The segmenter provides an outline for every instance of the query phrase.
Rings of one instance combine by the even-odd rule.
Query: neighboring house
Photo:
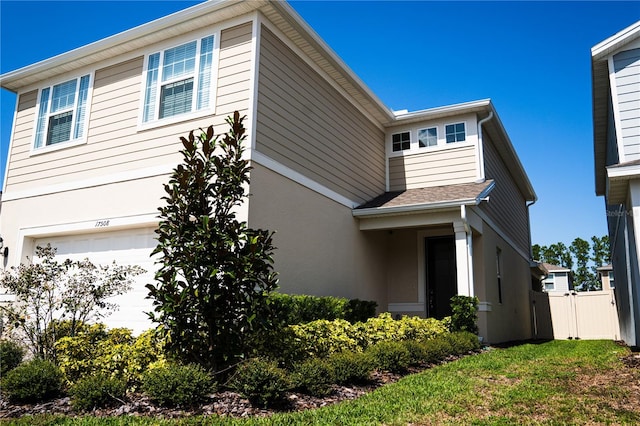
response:
[[[595,172],[596,194],[605,197],[606,211],[612,254],[612,263],[616,276],[615,291],[622,339],[631,346],[640,346],[640,272],[638,258],[640,247],[640,218],[640,21],[591,48],[593,104]]]
[[[154,261],[150,259],[164,184],[180,159],[178,138],[191,130],[213,124],[217,133],[228,130],[224,119],[236,110],[247,116],[247,156],[252,164],[250,197],[237,214],[251,226],[275,230],[275,265],[283,292],[330,295],[376,300],[381,311],[441,318],[450,313],[449,298],[456,294],[476,296],[480,299],[479,333],[488,343],[531,338],[529,206],[537,197],[490,99],[412,112],[394,113],[379,100],[286,2],[209,1],[150,23],[41,62],[0,76],[0,86],[18,94],[5,183],[0,231],[9,250],[9,265],[15,265],[33,255],[35,245],[50,243],[58,248],[59,256],[140,264],[150,271],[126,297],[119,298],[123,309],[108,320],[109,324],[142,330],[150,325],[142,312],[150,307],[143,284],[153,278]]]
[[[605,265],[597,268],[598,278],[601,284],[603,290],[615,290],[615,283],[613,269],[613,267],[610,263],[609,265]]]
[[[547,272],[544,279],[542,281],[544,291],[549,292],[561,292],[565,293],[573,290],[572,273],[571,269],[547,263],[542,263]]]

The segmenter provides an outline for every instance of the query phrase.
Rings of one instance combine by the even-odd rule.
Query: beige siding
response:
[[[256,149],[271,158],[351,200],[363,202],[385,191],[384,142],[384,133],[376,127],[326,81],[271,32],[263,27],[261,39]]]
[[[185,135],[191,130],[214,124],[217,134],[226,130],[225,118],[236,110],[246,113],[248,109],[249,85],[251,70],[251,22],[221,32],[220,55],[216,104],[216,116],[194,119],[170,125],[143,130],[138,130],[138,124],[144,56],[144,52],[137,58],[95,71],[86,144],[37,155],[30,155],[36,111],[36,92],[21,94],[10,166],[7,178],[7,193],[56,184],[75,182],[100,176],[174,163],[179,160],[179,137]]]
[[[475,146],[461,147],[389,158],[389,182],[391,191],[436,186],[474,182],[476,180],[475,151]]]
[[[523,253],[530,253],[528,216],[525,198],[519,190],[510,172],[497,151],[488,133],[483,136],[485,171],[486,178],[495,180],[495,187],[491,193],[489,202],[482,203],[480,207],[491,219],[510,239]]]

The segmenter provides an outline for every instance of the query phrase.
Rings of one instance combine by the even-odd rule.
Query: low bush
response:
[[[443,336],[449,343],[452,349],[452,354],[459,355],[467,353],[471,351],[478,350],[480,347],[479,341],[477,335],[470,332],[466,332],[456,332],[448,334]]]
[[[292,381],[293,387],[305,393],[315,396],[321,397],[330,394],[332,390],[331,386],[334,382],[334,375],[330,364],[324,360],[315,358],[308,360],[298,364],[293,368]]]
[[[360,352],[344,351],[332,355],[327,358],[327,361],[331,367],[333,372],[335,382],[342,385],[351,384],[360,384],[368,382],[374,367],[373,360],[369,354]]]
[[[409,340],[401,342],[407,350],[409,354],[409,361],[410,365],[418,365],[423,364],[426,357],[425,342],[421,341],[412,340]]]
[[[405,372],[411,363],[411,355],[408,349],[405,347],[404,342],[394,341],[383,341],[369,347],[367,351],[372,358],[377,369],[398,373]]]
[[[1,384],[3,392],[11,402],[22,403],[32,403],[46,401],[54,398],[61,394],[63,385],[62,373],[52,362],[36,359],[23,364],[8,372],[2,379]]]
[[[445,338],[436,338],[431,340],[423,342],[424,356],[423,362],[428,363],[438,363],[442,361],[446,358],[453,353],[453,349],[449,341]]]
[[[350,299],[346,306],[344,315],[344,319],[352,323],[363,322],[367,321],[368,319],[376,316],[377,302],[373,301],[365,301],[357,299]]]
[[[2,377],[9,371],[17,367],[22,361],[25,351],[17,342],[10,340],[0,340],[0,377]]]
[[[215,387],[211,378],[207,372],[201,367],[196,365],[186,365],[168,364],[161,367],[150,369],[144,373],[142,383],[142,390],[146,394],[154,401],[160,405],[171,407],[187,407],[204,401],[209,394],[213,391]]]
[[[79,411],[88,411],[97,408],[109,407],[121,402],[125,398],[126,392],[126,383],[124,380],[110,377],[102,373],[86,377],[81,379],[71,387],[69,392],[74,410]]]
[[[285,400],[286,392],[291,389],[291,385],[284,370],[278,367],[274,361],[257,358],[253,358],[248,360],[240,365],[231,379],[230,386],[247,398],[253,404],[264,408],[283,403]]]
[[[155,338],[154,330],[149,330],[134,338],[129,329],[119,328],[108,330],[101,324],[91,325],[88,330],[79,332],[75,337],[64,337],[56,342],[56,348],[58,363],[68,384],[72,385],[81,378],[100,373],[110,377],[122,379],[127,383],[128,389],[133,390],[138,388],[142,379],[142,375],[150,364],[164,361],[162,342]]]
[[[478,334],[477,319],[477,309],[479,301],[477,297],[473,297],[458,295],[451,297],[451,306],[452,310],[451,321],[451,332],[466,331],[474,334]]]
[[[277,293],[273,293],[269,295],[269,305],[273,316],[278,319],[282,326],[301,324],[318,320],[325,320],[332,321],[338,319],[343,319],[353,323],[360,321],[365,321],[369,318],[375,316],[377,303],[373,301],[364,301],[357,299],[350,299],[343,298],[326,296],[326,297],[303,295],[293,295]]]

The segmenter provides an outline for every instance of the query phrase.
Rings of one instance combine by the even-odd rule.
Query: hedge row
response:
[[[277,293],[273,293],[269,295],[269,304],[275,318],[277,318],[282,325],[292,325],[305,323],[320,320],[329,320],[342,319],[352,323],[365,321],[369,318],[374,317],[376,313],[377,303],[373,301],[365,301],[357,299],[350,299],[335,297],[324,297],[304,295],[293,295]]]

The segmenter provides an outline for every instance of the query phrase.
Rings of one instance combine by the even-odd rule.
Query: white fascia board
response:
[[[493,109],[492,104],[490,99],[485,99],[468,102],[432,108],[404,113],[396,112],[393,122],[389,123],[389,126],[394,126],[400,124],[404,124],[418,121],[429,120],[468,113],[486,111]]]
[[[607,170],[607,177],[612,180],[623,180],[635,178],[640,177],[640,165],[633,164],[635,165],[621,166],[609,167],[605,170]]]
[[[591,48],[592,60],[598,60],[604,58],[632,40],[636,38],[640,37],[640,21],[637,22],[599,43]]]
[[[479,204],[478,199],[468,199],[464,200],[448,201],[443,202],[414,204],[391,207],[381,207],[362,209],[353,209],[353,217],[364,217],[390,215],[398,215],[416,213],[420,213],[425,211],[453,209],[458,208],[462,205],[470,206]]]

